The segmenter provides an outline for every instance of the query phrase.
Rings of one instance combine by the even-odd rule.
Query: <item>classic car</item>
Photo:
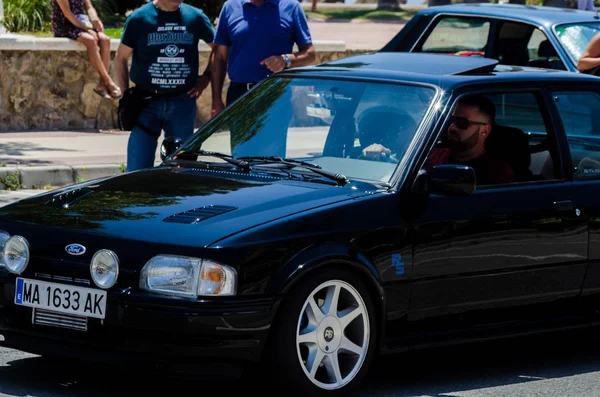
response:
[[[467,4],[463,3],[425,8],[417,13],[381,51],[388,52],[393,51],[412,52],[445,53],[467,56],[482,56],[497,59],[502,64],[539,67],[578,72],[577,61],[594,35],[600,32],[600,16],[595,12],[553,7],[487,3]]]
[[[42,355],[63,355],[81,360],[113,360],[137,369],[137,360],[180,371],[195,364],[233,365],[296,395],[338,395],[356,390],[377,356],[442,344],[475,341],[597,324],[600,293],[600,201],[595,193],[600,186],[600,79],[585,74],[500,65],[494,59],[433,54],[377,53],[360,55],[272,75],[202,127],[187,141],[164,146],[164,161],[157,167],[74,184],[0,207],[0,335],[0,345]],[[473,123],[488,131],[484,149],[511,166],[516,179],[506,183],[487,184],[478,179],[473,167],[451,162],[430,166],[431,151],[447,148],[449,127],[468,128]],[[453,112],[458,101],[475,94],[496,106],[494,122],[458,121]],[[365,155],[365,149],[378,142],[395,148],[376,159]]]

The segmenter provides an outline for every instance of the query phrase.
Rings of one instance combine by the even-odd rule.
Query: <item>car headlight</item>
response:
[[[30,251],[29,244],[25,238],[21,236],[12,236],[5,242],[2,254],[2,260],[10,272],[17,274],[21,274],[27,267],[30,257]]]
[[[2,253],[3,253],[4,246],[7,240],[10,238],[10,234],[4,231],[0,231],[0,268],[2,268],[6,267],[4,261]]]
[[[205,259],[168,255],[159,255],[149,260],[142,270],[140,278],[140,286],[142,290],[187,297],[210,296],[224,296],[235,295],[237,274],[234,268]]]
[[[96,252],[91,260],[90,271],[92,279],[99,288],[107,289],[113,286],[117,280],[119,272],[119,260],[116,254],[109,250],[103,249]]]

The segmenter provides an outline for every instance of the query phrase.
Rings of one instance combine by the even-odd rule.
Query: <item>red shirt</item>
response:
[[[506,184],[516,182],[516,178],[512,169],[508,163],[502,160],[497,159],[486,153],[474,159],[464,163],[459,162],[451,159],[451,153],[450,149],[444,148],[435,148],[432,152],[429,158],[429,164],[431,167],[442,164],[458,164],[472,167],[475,171],[476,175],[476,181],[477,185]]]

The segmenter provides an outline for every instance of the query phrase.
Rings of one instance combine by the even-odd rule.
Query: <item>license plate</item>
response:
[[[68,285],[21,278],[17,278],[14,304],[63,313],[73,314],[88,317],[105,319],[107,292],[96,289],[72,286]]]

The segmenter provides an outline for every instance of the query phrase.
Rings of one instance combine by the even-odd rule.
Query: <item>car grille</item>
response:
[[[35,277],[41,279],[57,281],[60,281],[70,283],[81,284],[90,286],[90,280],[77,278],[67,277],[63,276],[59,276],[41,273],[35,273]]]
[[[87,319],[86,317],[60,313],[34,308],[33,311],[33,316],[32,320],[33,324],[40,325],[64,328],[82,331],[87,331]]]

